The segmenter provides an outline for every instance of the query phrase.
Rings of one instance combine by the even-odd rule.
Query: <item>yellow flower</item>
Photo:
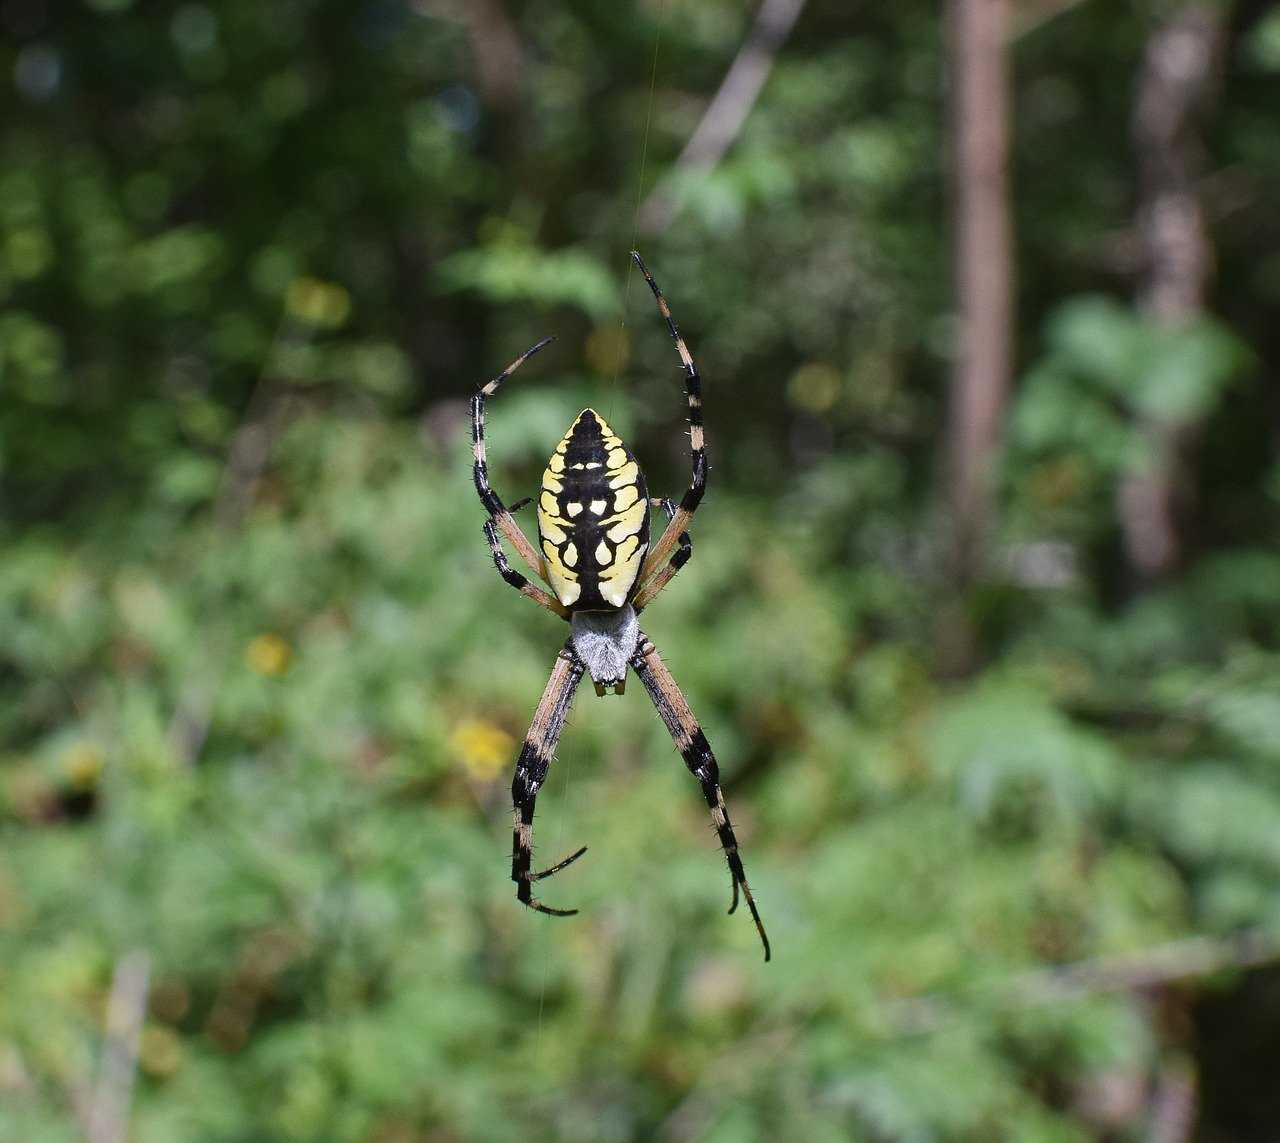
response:
[[[291,282],[287,289],[285,299],[286,310],[290,316],[304,323],[320,327],[335,328],[342,325],[350,313],[351,303],[349,292],[340,285],[311,277],[300,277]]]
[[[465,720],[456,727],[450,737],[450,749],[459,756],[471,776],[483,781],[491,781],[511,762],[515,741],[512,736],[494,724],[483,720]]]
[[[62,759],[63,769],[68,782],[72,788],[81,791],[90,789],[95,786],[104,764],[104,759],[101,751],[95,744],[88,742],[79,742],[70,748]]]
[[[180,1069],[184,1060],[185,1052],[181,1038],[176,1032],[166,1026],[150,1025],[142,1030],[139,1046],[139,1061],[143,1069],[151,1075],[162,1078],[170,1076]]]
[[[291,649],[288,643],[279,635],[272,633],[264,633],[252,639],[246,648],[244,657],[247,667],[259,674],[270,677],[276,677],[284,673],[288,666],[291,658]]]
[[[821,362],[808,362],[797,369],[788,382],[788,395],[792,403],[805,411],[818,415],[831,411],[841,394],[843,383],[841,376],[832,366]]]

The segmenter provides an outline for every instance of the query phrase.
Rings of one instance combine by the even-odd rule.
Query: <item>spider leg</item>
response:
[[[689,769],[698,780],[709,809],[733,879],[733,900],[729,913],[736,909],[740,890],[747,903],[764,948],[766,962],[771,959],[771,948],[758,910],[746,878],[737,843],[719,783],[718,766],[705,735],[653,643],[641,632],[639,648],[629,663],[643,684]]]
[[[508,377],[518,369],[527,359],[541,350],[553,339],[545,338],[528,349],[497,376],[479,389],[471,398],[473,457],[473,474],[476,490],[491,519],[533,571],[541,578],[545,580],[542,558],[516,522],[512,514],[492,487],[489,480],[485,443],[485,401],[496,393]]]
[[[546,906],[532,895],[532,884],[559,872],[587,851],[584,846],[556,864],[540,872],[532,873],[532,836],[534,812],[537,793],[545,779],[576,691],[585,669],[568,641],[559,654],[534,716],[517,761],[512,787],[514,811],[512,879],[516,884],[518,901],[533,909],[553,916],[568,916],[577,913],[576,909],[563,910]]]
[[[486,520],[483,526],[484,533],[489,544],[495,566],[503,579],[520,593],[559,617],[568,620],[569,612],[554,597],[530,581],[522,574],[512,568],[501,546],[496,527],[492,520]]]
[[[664,317],[682,363],[690,429],[692,476],[691,484],[681,501],[679,507],[661,537],[650,549],[640,575],[641,582],[646,580],[666,559],[685,531],[704,494],[708,469],[705,448],[700,377],[692,357],[676,325],[664,296],[638,253],[632,250],[632,258],[644,276]]]
[[[688,532],[682,532],[678,539],[678,546],[668,563],[639,590],[632,600],[632,605],[638,614],[656,598],[692,556],[692,543]],[[662,507],[670,521],[675,517],[676,509],[671,499],[654,497],[650,499],[653,505]]]

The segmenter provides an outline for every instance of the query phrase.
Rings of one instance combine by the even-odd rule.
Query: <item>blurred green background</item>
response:
[[[1016,348],[980,574],[947,570],[948,395],[958,352],[951,251],[948,22],[934,3],[812,0],[769,46],[767,83],[722,157],[702,170],[675,163],[752,30],[756,7],[739,0],[2,1],[0,30],[0,1139],[169,1141],[330,1140],[1275,1140],[1280,1058],[1280,406],[1280,15],[1265,2],[1212,3],[1217,82],[1179,134],[1213,267],[1201,311],[1170,326],[1146,308],[1134,113],[1148,46],[1186,10],[1170,3],[1018,2],[1011,11]],[[638,237],[702,368],[712,474],[690,564],[645,622],[708,730],[775,953],[766,967],[747,917],[725,917],[730,882],[697,790],[639,687],[601,702],[585,687],[538,807],[540,857],[591,847],[543,896],[582,915],[561,922],[519,909],[508,876],[510,767],[564,631],[493,574],[470,474],[466,397],[539,335],[559,338],[491,404],[490,462],[508,502],[534,491],[543,461],[579,407],[598,407],[640,452],[654,493],[678,495],[689,472],[678,362],[642,282],[626,265]],[[1133,560],[1122,490],[1151,467],[1150,426],[1176,425],[1177,553],[1155,571]]]

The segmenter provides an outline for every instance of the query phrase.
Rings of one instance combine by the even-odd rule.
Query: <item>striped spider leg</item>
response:
[[[554,339],[549,337],[534,344],[473,395],[471,405],[474,485],[489,517],[538,577],[546,580],[543,561],[491,484],[488,473],[485,440],[485,401],[496,394],[508,377],[516,371],[527,359],[537,353]],[[523,592],[523,586],[515,584],[499,564],[499,571],[508,582]],[[544,601],[531,595],[538,602],[547,607]]]
[[[637,651],[630,661],[692,773],[700,782],[734,881],[730,914],[738,907],[740,886],[764,946],[766,962],[771,958],[770,945],[746,877],[718,780],[718,766],[708,743],[685,698],[651,642],[641,632]],[[706,458],[700,375],[676,324],[663,293],[637,251],[632,251],[633,260],[645,277],[674,342],[682,364],[689,412],[692,480],[677,510],[671,512],[670,501],[663,502],[669,518],[666,530],[651,550],[639,577],[643,585],[632,602],[637,612],[652,602],[691,557],[692,547],[687,528],[705,493],[708,465]],[[675,552],[665,568],[657,570],[674,547]]]
[[[673,337],[684,370],[690,429],[692,480],[678,507],[669,500],[651,499],[637,458],[603,418],[589,407],[579,413],[547,461],[536,501],[539,546],[534,547],[512,515],[526,500],[506,507],[489,483],[485,449],[485,402],[528,357],[542,349],[550,339],[537,343],[477,392],[471,403],[475,486],[489,516],[483,527],[495,567],[509,586],[570,624],[571,632],[555,663],[517,760],[512,788],[514,814],[512,872],[520,903],[555,917],[577,912],[546,906],[533,896],[533,884],[563,869],[585,853],[585,846],[540,873],[532,871],[532,836],[535,804],[583,675],[590,674],[597,694],[623,693],[628,670],[636,671],[690,770],[700,783],[732,874],[733,912],[744,895],[769,960],[772,952],[743,867],[720,787],[716,760],[687,703],[653,645],[639,629],[638,613],[654,601],[691,557],[692,544],[687,527],[702,498],[707,474],[699,375],[662,294],[637,253],[633,253]],[[548,592],[511,567],[500,541],[500,532],[548,587]],[[650,546],[650,506],[661,506],[669,521],[656,545]]]
[[[704,733],[653,643],[641,631],[637,650],[629,663],[640,679],[681,754],[687,767],[699,782],[731,873],[733,892],[730,915],[738,908],[740,887],[764,947],[766,963],[771,959],[771,947],[746,877],[737,842],[719,783],[718,765]]]
[[[532,895],[532,884],[556,873],[578,859],[587,849],[583,847],[549,868],[537,873],[532,873],[532,833],[536,796],[547,775],[559,739],[585,668],[575,652],[571,638],[560,651],[524,741],[517,761],[512,787],[514,818],[511,878],[516,883],[518,901],[533,909],[554,916],[571,916],[577,909],[564,910],[546,906]]]
[[[666,566],[649,580],[633,597],[632,604],[637,614],[650,604],[670,582],[692,556],[692,542],[687,531],[681,533],[678,539],[678,546]],[[656,498],[651,498],[651,505],[663,508],[669,521],[674,519],[676,511],[674,504],[669,498]]]
[[[492,519],[484,521],[483,530],[489,545],[494,563],[501,577],[511,586],[547,610],[567,620],[570,614],[557,600],[537,585],[531,583],[524,575],[512,568],[500,543],[494,521]]]
[[[682,364],[690,430],[692,480],[676,511],[659,540],[650,550],[640,576],[641,583],[647,581],[668,556],[686,530],[704,495],[708,470],[705,448],[700,377],[692,357],[676,325],[665,297],[637,251],[632,251],[632,258],[648,283],[674,342]]]

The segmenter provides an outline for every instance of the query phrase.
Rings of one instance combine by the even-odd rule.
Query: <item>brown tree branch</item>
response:
[[[1031,2],[1018,3],[1014,11],[1011,35],[1015,41],[1032,34],[1040,28],[1082,4],[1086,0],[1031,0]]]
[[[980,569],[983,543],[992,521],[992,472],[1008,393],[1011,355],[1012,243],[1008,178],[1010,101],[1007,51],[1009,16],[1007,0],[953,0],[953,132],[955,152],[955,285],[959,317],[959,348],[953,380],[950,419],[950,491],[955,547],[953,572],[959,585],[970,583]]]
[[[1018,1009],[1067,1003],[1100,995],[1149,990],[1226,971],[1255,967],[1280,961],[1280,936],[1261,930],[1247,930],[1227,938],[1193,937],[1133,952],[1090,958],[1070,964],[1032,970],[991,984],[975,986],[974,995],[984,997],[997,1008]],[[934,1030],[961,1012],[958,996],[927,995],[890,1002],[885,1009],[886,1023],[898,1033],[920,1033]]]
[[[950,390],[943,500],[948,514],[942,529],[949,596],[937,610],[936,630],[938,665],[945,674],[962,675],[974,667],[977,638],[967,610],[968,591],[984,569],[986,544],[994,522],[994,476],[1009,389],[1012,351],[1012,230],[1008,170],[1010,141],[1009,0],[951,0],[951,128],[953,152],[953,274],[958,333]]]
[[[673,185],[685,172],[710,170],[718,164],[739,134],[771,72],[778,52],[788,37],[804,6],[805,0],[762,0],[752,28],[698,125],[670,171],[649,194],[639,208],[638,225],[641,233],[649,236],[662,233],[679,211]]]
[[[151,964],[149,955],[145,950],[137,949],[123,955],[116,965],[107,1006],[105,1036],[97,1081],[85,1113],[88,1143],[126,1143],[141,1031],[146,1014]]]

